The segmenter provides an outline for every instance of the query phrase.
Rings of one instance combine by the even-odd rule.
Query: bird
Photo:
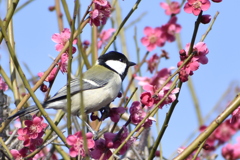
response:
[[[83,104],[85,114],[88,114],[99,110],[109,105],[118,95],[122,87],[122,83],[126,76],[130,67],[136,65],[136,63],[129,61],[127,57],[123,54],[119,52],[115,51],[111,51],[102,55],[98,58],[96,63],[91,68],[84,72],[82,78],[76,77],[70,81],[71,106],[71,114],[77,116],[81,115],[80,109]],[[41,104],[44,108],[61,109],[67,112],[67,86],[65,85],[53,96]],[[9,117],[8,119],[12,119],[18,116],[20,117],[33,112],[38,111],[38,107],[33,105],[19,111],[15,114]]]

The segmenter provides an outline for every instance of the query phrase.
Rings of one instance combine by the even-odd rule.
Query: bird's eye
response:
[[[123,59],[119,59],[120,62],[123,62]]]

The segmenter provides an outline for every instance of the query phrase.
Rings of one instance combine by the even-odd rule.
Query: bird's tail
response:
[[[28,107],[23,109],[19,111],[13,115],[7,118],[10,120],[17,117],[17,116],[21,117],[27,114],[34,112],[38,110],[38,107],[36,106],[30,106]]]

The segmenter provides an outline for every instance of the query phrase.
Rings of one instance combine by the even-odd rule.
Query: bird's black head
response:
[[[103,55],[101,55],[98,59],[98,64],[102,65],[112,70],[121,76],[121,77],[123,81],[128,71],[128,69],[131,65],[132,66],[136,65],[136,63],[128,61],[127,57],[123,54],[115,51],[111,51]]]

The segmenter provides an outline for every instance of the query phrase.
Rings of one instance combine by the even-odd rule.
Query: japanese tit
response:
[[[86,114],[97,111],[111,103],[115,99],[119,93],[122,85],[122,81],[123,81],[127,73],[130,66],[134,66],[136,64],[133,62],[129,62],[125,55],[115,51],[110,52],[105,54],[99,57],[95,65],[88,70],[84,73],[81,79],[81,84],[79,78],[72,79],[70,83],[71,97],[71,111],[72,115],[80,116],[80,109],[82,103]],[[61,109],[67,112],[67,87],[66,85],[60,89],[55,95],[43,103],[42,106],[45,108]],[[11,119],[17,116],[22,116],[27,114],[38,110],[37,106],[31,106],[21,110],[8,119]],[[81,102],[81,97],[81,93],[83,102]]]

